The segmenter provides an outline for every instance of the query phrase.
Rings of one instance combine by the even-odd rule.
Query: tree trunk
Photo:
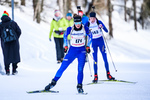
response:
[[[63,0],[58,0],[59,4],[58,2],[59,6],[59,10],[63,15]]]
[[[42,0],[41,3],[41,13],[43,10],[44,0]]]
[[[65,1],[64,5],[67,5],[63,7],[65,8],[64,16],[64,18],[69,11],[70,9],[72,12],[71,5],[71,0],[63,0]]]
[[[5,0],[6,3],[10,2],[8,1],[10,0]]]
[[[88,3],[88,0],[84,0],[83,6],[85,9]]]
[[[126,18],[127,11],[126,4],[127,0],[124,0],[124,19],[127,23],[127,16]]]
[[[78,0],[75,0],[75,5],[78,6]]]
[[[34,15],[35,13],[36,6],[37,4],[37,0],[33,0],[33,5]]]
[[[25,6],[25,0],[21,0],[21,5]]]
[[[144,2],[141,7],[141,16],[140,14],[141,18],[142,24],[141,22],[142,26],[142,29],[144,29],[144,10],[143,12],[144,8]]]
[[[137,32],[137,24],[136,11],[136,0],[133,0],[134,13],[134,23],[135,29]]]
[[[40,23],[41,19],[40,18],[41,7],[40,0],[33,0],[33,4],[34,12],[34,16],[33,20],[35,20],[36,18],[37,23]]]
[[[95,0],[92,0],[91,4],[90,2],[89,4],[87,12],[84,14],[89,15],[92,9],[92,7],[94,3]]]
[[[107,0],[108,11],[109,23],[109,32],[110,38],[113,38],[113,34],[112,21],[112,10],[111,1],[109,0]]]

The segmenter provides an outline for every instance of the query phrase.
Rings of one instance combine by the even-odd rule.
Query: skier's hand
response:
[[[99,26],[102,30],[103,27],[102,24],[99,24]]]
[[[90,53],[90,47],[88,46],[86,46],[86,52],[89,53]]]
[[[68,50],[68,46],[65,46],[64,48],[64,52],[65,54]]]
[[[51,39],[49,38],[50,43],[51,41]]]
[[[60,27],[59,30],[61,33],[63,30],[63,28]]]

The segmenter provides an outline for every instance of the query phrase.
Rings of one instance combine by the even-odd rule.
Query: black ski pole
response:
[[[117,69],[116,68],[113,60],[108,46],[105,38],[103,32],[101,28],[103,38],[104,38],[105,43],[107,48],[110,55],[111,60],[115,70],[117,73]]]
[[[90,73],[91,78],[92,76],[91,68],[90,64],[88,55],[87,55],[89,67]]]
[[[94,59],[91,54],[89,54],[93,60],[96,65],[97,63]]]

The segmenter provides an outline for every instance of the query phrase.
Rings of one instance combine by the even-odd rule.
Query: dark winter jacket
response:
[[[19,38],[21,34],[21,31],[19,27],[15,21],[12,21],[11,24],[12,27],[15,31],[17,35],[17,39],[14,41],[8,43],[4,43],[1,37],[2,32],[3,30],[2,26],[8,25],[11,20],[10,17],[9,17],[5,15],[3,17],[2,15],[1,21],[2,19],[2,24],[0,26],[0,33],[1,45],[3,53],[4,58],[4,62],[5,64],[16,63],[20,62],[20,56],[19,47],[20,49],[19,44]]]

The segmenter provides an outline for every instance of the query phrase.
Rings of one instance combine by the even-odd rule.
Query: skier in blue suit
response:
[[[98,77],[97,72],[98,74],[97,68],[98,70],[97,63],[97,58],[98,46],[99,48],[101,53],[104,61],[106,71],[107,77],[109,80],[114,80],[115,78],[110,75],[109,66],[108,62],[107,57],[106,49],[103,37],[102,29],[106,32],[108,32],[107,28],[105,26],[102,22],[103,21],[101,21],[96,18],[96,14],[95,12],[91,12],[90,14],[90,18],[89,22],[84,25],[87,26],[88,26],[91,31],[93,37],[92,38],[92,47],[94,52],[93,53],[93,57],[95,62],[94,63],[94,78],[93,82],[96,83],[97,83],[98,79]]]
[[[85,25],[89,20],[89,18],[84,14],[82,10],[79,10],[78,13],[81,17],[82,19],[82,24]]]
[[[55,86],[57,81],[59,80],[63,73],[67,68],[74,60],[76,57],[78,60],[78,74],[77,78],[78,82],[77,87],[78,93],[82,93],[84,92],[82,87],[83,75],[83,71],[85,63],[86,54],[87,53],[85,52],[90,53],[90,46],[92,38],[92,34],[89,33],[89,28],[82,25],[81,16],[77,15],[74,18],[74,26],[72,27],[68,27],[64,35],[64,42],[65,40],[64,44],[65,46],[64,51],[66,54],[67,50],[68,52],[65,57],[60,67],[55,76],[52,80],[51,83],[48,84],[45,88],[45,90],[48,90]],[[71,38],[70,45],[71,45],[69,49],[69,51],[68,48],[67,37],[70,33]],[[87,44],[87,45],[86,47],[85,40],[86,42],[85,37],[88,36],[89,38]]]

